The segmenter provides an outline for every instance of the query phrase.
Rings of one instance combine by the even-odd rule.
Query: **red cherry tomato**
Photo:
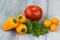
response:
[[[37,6],[35,6],[31,5],[33,6],[28,6],[25,10],[25,15],[27,19],[30,19],[34,21],[35,19],[37,21],[42,18],[42,15],[43,13],[41,8]]]

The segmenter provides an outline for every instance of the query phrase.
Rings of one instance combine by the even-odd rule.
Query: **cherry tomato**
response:
[[[35,19],[37,21],[42,18],[42,13],[43,15],[42,9],[38,6],[30,5],[32,6],[28,6],[25,10],[25,12],[24,12],[27,19],[30,19],[34,21]]]

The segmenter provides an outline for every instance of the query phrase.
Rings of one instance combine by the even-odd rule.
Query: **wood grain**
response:
[[[10,17],[13,16],[15,16],[13,17],[17,16],[17,15],[19,11],[18,11],[20,6],[17,5],[19,1],[17,0],[6,0],[5,4],[0,13],[0,40],[17,40],[18,36],[19,35],[15,33],[17,32],[12,31],[8,31],[8,32],[2,30],[2,28],[1,28],[3,23]]]
[[[5,4],[6,0],[0,0],[0,13],[2,9]]]
[[[49,0],[49,3],[48,14],[49,19],[52,19],[54,17],[58,18],[60,21],[60,0]],[[59,24],[56,32],[52,32],[50,31],[47,35],[47,40],[60,40],[60,24]]]

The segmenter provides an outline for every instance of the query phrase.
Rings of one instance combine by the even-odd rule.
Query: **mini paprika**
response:
[[[16,27],[16,31],[18,34],[22,34],[21,35],[26,33],[27,31],[27,26],[23,24],[19,24],[19,25],[20,26]]]
[[[17,16],[17,21],[20,23],[25,23],[26,21],[26,17],[24,15],[20,14]]]
[[[18,24],[17,20],[12,17],[10,18],[3,24],[2,29],[5,30],[10,30],[17,27],[18,25]]]

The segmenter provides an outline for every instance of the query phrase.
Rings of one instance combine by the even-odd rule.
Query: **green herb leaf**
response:
[[[27,33],[32,34],[37,37],[39,37],[41,35],[47,34],[48,32],[47,28],[46,28],[41,24],[36,21],[27,20],[26,25],[28,26],[28,30]]]

